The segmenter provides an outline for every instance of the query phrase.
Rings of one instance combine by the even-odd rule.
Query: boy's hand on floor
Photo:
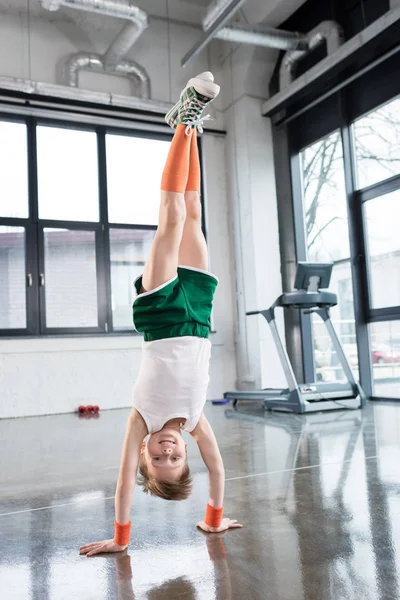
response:
[[[110,553],[121,552],[126,549],[128,545],[121,546],[116,544],[113,539],[100,542],[94,542],[80,547],[79,554],[86,554],[87,557],[102,553]]]
[[[208,525],[203,521],[196,523],[197,527],[198,527],[204,531],[210,533],[218,533],[230,529],[238,528],[242,528],[244,526],[236,521],[238,520],[232,520],[228,518],[223,518],[219,527],[212,527]]]

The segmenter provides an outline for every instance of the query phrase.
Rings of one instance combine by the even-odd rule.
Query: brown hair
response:
[[[185,465],[181,477],[176,481],[162,481],[149,477],[148,469],[145,456],[141,453],[139,463],[139,467],[140,477],[138,479],[138,483],[143,489],[145,493],[168,500],[173,500],[178,501],[187,499],[190,495],[192,491],[193,482],[189,467],[187,463]]]

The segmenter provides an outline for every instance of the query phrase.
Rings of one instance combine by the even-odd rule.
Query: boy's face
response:
[[[146,459],[149,476],[161,481],[167,481],[171,482],[176,481],[182,476],[182,471],[186,463],[186,445],[181,434],[176,429],[170,428],[164,428],[158,432],[151,434],[146,444],[143,444],[142,451]]]

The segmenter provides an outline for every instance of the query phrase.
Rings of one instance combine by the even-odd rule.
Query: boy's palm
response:
[[[208,525],[203,521],[197,523],[197,527],[201,529],[206,532],[214,533],[218,533],[232,528],[241,528],[244,526],[236,521],[238,520],[234,520],[227,518],[223,518],[219,527],[212,527]]]
[[[113,539],[100,542],[94,542],[80,547],[80,554],[86,554],[86,556],[91,556],[102,553],[110,553],[121,552],[127,548],[127,545],[121,546],[116,544]]]

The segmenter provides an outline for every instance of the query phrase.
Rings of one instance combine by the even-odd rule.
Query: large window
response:
[[[342,127],[318,140],[301,147],[301,138],[293,137],[300,148],[301,196],[303,210],[296,212],[298,238],[298,252],[312,262],[332,262],[334,266],[330,289],[338,295],[338,305],[331,309],[331,315],[344,350],[356,375],[360,372],[372,397],[400,399],[400,99],[396,98],[349,123],[346,119],[346,113],[341,113]],[[316,380],[332,381],[344,377],[322,322],[318,318],[303,322],[303,347],[306,358],[305,365],[313,362]],[[357,298],[352,283],[357,282]],[[311,125],[316,121],[310,116]]]
[[[303,200],[307,253],[307,259],[311,262],[332,262],[334,265],[330,289],[338,295],[338,305],[331,310],[331,315],[344,349],[352,365],[355,366],[354,356],[356,344],[353,296],[351,276],[350,253],[343,159],[340,131],[335,133],[311,145],[301,153],[303,177]],[[318,316],[313,315],[312,324],[315,375],[318,381],[331,381],[343,379],[344,375],[324,323]]]
[[[160,177],[169,147],[169,135],[154,136],[120,130],[108,130],[104,127],[86,127],[40,121],[30,118],[17,120],[4,118],[0,122],[0,334],[5,335],[23,335],[128,332],[133,330],[131,306],[134,296],[133,281],[142,271],[157,226]]]

